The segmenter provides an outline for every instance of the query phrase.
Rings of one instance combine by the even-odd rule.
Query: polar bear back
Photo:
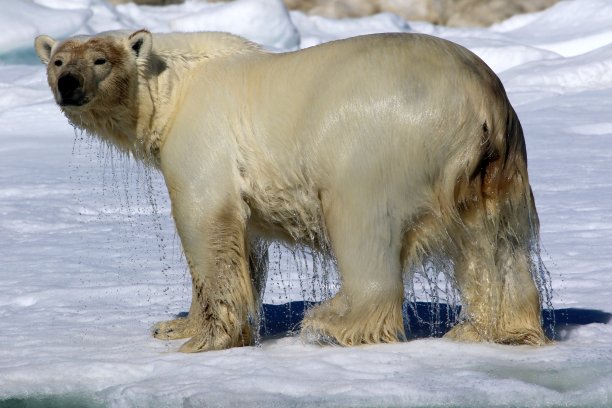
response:
[[[296,231],[282,237],[295,242],[321,228],[321,212],[329,200],[357,201],[366,192],[384,205],[401,209],[393,216],[402,219],[419,212],[452,213],[456,207],[458,180],[471,180],[488,145],[505,149],[504,134],[508,117],[514,115],[501,83],[492,71],[475,55],[461,46],[426,35],[410,34],[368,35],[334,42],[292,53],[273,54],[254,49],[209,60],[190,71],[184,97],[175,110],[174,123],[162,150],[162,169],[170,185],[188,183],[177,188],[208,189],[202,179],[197,187],[185,175],[214,171],[217,183],[237,186],[248,202],[253,219],[264,218],[276,220],[265,224],[289,224],[287,217],[296,217]],[[215,152],[209,156],[200,156],[200,161],[184,161],[194,152]],[[208,197],[221,207],[226,194],[215,189],[218,197]],[[336,198],[323,199],[327,192],[333,192]],[[277,214],[284,203],[293,203]],[[268,235],[276,239],[278,230]]]
[[[507,117],[498,114],[509,106],[503,87],[493,72],[476,56],[466,49],[446,41],[425,35],[390,34],[368,36],[333,42],[294,53],[276,54],[239,55],[206,65],[192,75],[194,79],[187,97],[199,100],[186,103],[193,109],[179,110],[191,124],[196,117],[211,132],[231,139],[242,153],[245,167],[249,173],[258,175],[258,183],[272,182],[285,185],[313,184],[321,188],[344,185],[349,180],[360,179],[375,194],[384,192],[391,185],[401,185],[402,194],[408,191],[412,197],[426,197],[437,183],[447,183],[450,192],[458,174],[472,171],[476,163],[468,163],[469,158],[477,157],[481,144],[483,123],[490,128]],[[385,167],[390,171],[375,170]]]

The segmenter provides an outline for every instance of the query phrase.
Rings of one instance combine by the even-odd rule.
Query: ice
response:
[[[604,0],[567,0],[544,12],[514,17],[491,28],[447,28],[420,22],[407,22],[387,13],[359,19],[334,20],[285,11],[278,1],[239,0],[226,4],[210,4],[193,0],[167,7],[111,6],[100,0],[12,0],[2,2],[0,45],[0,407],[29,403],[34,406],[235,406],[268,407],[302,406],[597,407],[612,407],[612,117],[612,3]],[[226,30],[247,36],[278,52],[367,33],[413,31],[449,38],[473,50],[498,72],[518,113],[527,138],[530,177],[540,217],[544,259],[552,276],[558,342],[541,348],[455,343],[415,331],[415,339],[401,344],[343,348],[304,344],[298,336],[283,336],[304,310],[300,300],[316,300],[325,285],[313,277],[312,260],[279,248],[274,254],[266,295],[267,311],[291,316],[258,346],[192,355],[176,353],[181,341],[163,342],[150,337],[150,325],[190,308],[190,279],[171,220],[163,180],[72,128],[56,107],[46,81],[45,70],[32,52],[33,36],[43,33],[58,37],[121,28],[145,28],[155,31],[207,29]],[[416,301],[429,300],[417,287]]]

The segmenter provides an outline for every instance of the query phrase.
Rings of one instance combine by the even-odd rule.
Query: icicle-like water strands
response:
[[[423,264],[413,268],[409,273],[405,274],[403,314],[407,338],[426,336],[440,337],[452,326],[458,321],[460,309],[459,294],[450,262],[442,259],[433,258],[425,260]]]
[[[555,314],[552,300],[553,296],[552,281],[550,273],[543,261],[542,256],[542,246],[539,233],[539,221],[537,215],[528,210],[529,222],[531,226],[529,248],[529,268],[537,288],[542,311],[541,318],[541,323],[545,332],[550,339],[554,339],[556,336],[555,330],[556,324]]]
[[[297,244],[293,246],[287,246],[277,242],[271,242],[268,253],[270,258],[268,272],[268,281],[266,297],[275,304],[282,305],[277,307],[270,305],[265,309],[270,311],[274,318],[281,318],[286,322],[268,322],[262,313],[262,325],[260,332],[267,334],[284,331],[291,335],[296,334],[300,327],[301,321],[307,309],[335,295],[339,289],[339,279],[335,260],[331,254],[331,250],[327,242],[317,242],[315,245],[313,237],[313,242]],[[321,230],[317,236],[326,236]],[[281,326],[288,330],[280,330]]]
[[[83,156],[82,148],[86,138],[90,139],[87,134],[82,130],[74,126],[74,136],[71,154],[71,159],[68,165],[70,172],[69,180],[72,185],[78,185],[82,191],[84,185],[91,177],[89,166],[82,166],[77,159]],[[73,200],[76,204],[78,213],[82,217],[88,215],[92,212],[86,208],[84,201],[85,195],[75,189],[72,193]],[[91,282],[82,272],[78,277],[81,286],[86,287],[91,286]],[[91,295],[88,300],[79,302],[79,307],[77,311],[82,313],[92,301]],[[77,263],[82,264],[85,262],[80,255]],[[83,336],[88,334],[84,331]]]
[[[145,167],[144,171],[147,196],[151,210],[154,225],[157,244],[160,258],[159,259],[162,266],[162,273],[166,281],[170,281],[170,274],[171,267],[168,262],[168,258],[166,244],[164,241],[164,237],[160,211],[158,207],[158,197],[156,197],[156,190],[154,186],[153,176],[149,167]],[[169,286],[162,292],[167,293],[169,289]]]
[[[331,297],[336,294],[339,288],[339,280],[334,258],[330,254],[320,251],[314,250],[307,246],[298,246],[294,248],[286,248],[291,253],[298,277],[303,301],[320,302]]]
[[[108,256],[104,261],[103,272],[116,270],[114,281],[126,281],[142,299],[150,303],[163,305],[166,314],[184,309],[190,300],[190,281],[171,220],[167,195],[163,181],[158,173],[140,161],[87,133],[75,128],[75,140],[73,145],[72,176],[79,188],[75,195],[81,214],[88,216],[94,215],[101,226],[106,225],[104,234],[97,234],[96,239],[102,240]],[[146,310],[149,316],[159,316],[160,312],[150,308]],[[151,279],[141,273],[148,270],[152,275]],[[117,301],[117,308],[121,308],[121,302]],[[97,161],[98,166],[90,166]]]
[[[276,334],[282,331],[289,335],[295,335],[306,310],[335,295],[339,289],[338,271],[333,257],[323,255],[305,247],[288,248],[278,243],[272,243],[270,247],[270,257],[268,299],[273,295],[273,301],[279,306],[265,305],[264,309],[271,318],[281,319],[285,322],[269,322],[262,314],[262,324],[261,333],[266,334]],[[440,259],[430,259],[416,269],[405,274],[405,294],[403,306],[403,315],[407,338],[438,337],[443,335],[458,321],[461,308],[459,294],[456,287],[452,265],[447,261]],[[318,274],[314,273],[314,268],[318,268]]]
[[[416,266],[404,275],[404,292],[403,315],[407,338],[440,337],[467,316],[461,316],[462,306],[453,263],[443,256],[426,257],[422,264]],[[303,310],[333,296],[339,288],[337,269],[332,257],[314,252],[314,261],[311,249],[304,247],[286,248],[274,243],[270,255],[275,260],[271,262],[270,275],[271,286],[285,291],[284,300],[295,299],[297,294],[303,302],[296,301],[286,304],[285,318],[293,320],[293,327],[297,327],[297,320],[303,316]],[[554,334],[554,313],[552,305],[552,292],[550,275],[543,262],[539,253],[539,247],[535,247],[532,255],[534,280],[540,294],[543,311],[543,323],[548,334],[552,338]],[[293,274],[283,269],[288,265],[295,268]],[[294,262],[280,262],[290,254]],[[327,280],[318,278],[318,276],[325,276]],[[315,272],[315,268],[319,268],[319,275]],[[317,286],[318,281],[324,285]],[[262,331],[266,333],[265,325]],[[296,278],[286,277],[290,275]]]
[[[547,335],[552,339],[556,339],[556,321],[554,307],[552,302],[553,296],[552,281],[550,272],[543,261],[541,252],[542,248],[540,241],[538,240],[531,245],[531,255],[530,268],[540,296],[540,303],[542,306],[542,325]]]

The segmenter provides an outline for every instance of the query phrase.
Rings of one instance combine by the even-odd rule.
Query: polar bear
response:
[[[57,41],[47,36],[36,37],[35,48],[42,62],[47,64],[48,81],[58,105],[71,123],[160,170],[169,191],[172,213],[192,276],[193,297],[188,317],[158,323],[153,336],[162,339],[190,338],[180,349],[186,353],[250,345],[257,329],[258,299],[265,282],[265,257],[255,249],[261,236],[330,252],[337,262],[341,280],[339,293],[306,313],[301,331],[345,346],[405,339],[402,320],[403,276],[430,257],[443,257],[451,262],[463,306],[461,320],[446,336],[457,340],[540,345],[547,341],[541,326],[541,298],[532,254],[538,239],[538,219],[528,179],[525,143],[520,123],[497,76],[475,54],[451,42],[422,34],[380,34],[337,41],[291,53],[269,53],[249,41],[223,32],[154,34],[142,29],[134,32],[115,31]]]

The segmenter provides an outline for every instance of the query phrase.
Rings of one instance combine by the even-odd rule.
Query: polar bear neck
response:
[[[177,107],[184,91],[188,91],[184,86],[185,81],[189,76],[189,72],[194,68],[218,58],[254,52],[262,52],[261,48],[256,44],[237,36],[225,33],[207,32],[201,33],[157,34],[154,38],[153,52],[146,64],[139,65],[138,106],[138,113],[134,116],[138,118],[133,135],[128,135],[132,146],[132,153],[137,157],[150,162],[159,167],[159,154],[171,126],[175,111],[167,107]]]
[[[192,69],[215,59],[252,52],[262,52],[259,46],[240,37],[225,33],[189,33],[155,34],[153,50],[149,58],[137,62],[137,72],[129,73],[127,97],[123,100],[113,104],[96,104],[85,109],[63,109],[64,113],[73,125],[99,137],[110,145],[154,167],[159,167],[160,151],[172,125],[172,118],[175,114],[174,107],[177,107],[183,92],[188,91],[184,85]]]

